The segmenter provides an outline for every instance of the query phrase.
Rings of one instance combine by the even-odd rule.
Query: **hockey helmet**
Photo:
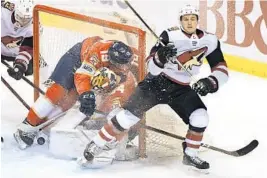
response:
[[[196,18],[199,18],[199,10],[195,7],[189,4],[185,5],[179,12],[179,20],[183,19],[182,18],[182,16],[189,14],[194,14],[198,17]]]
[[[33,0],[20,0],[15,6],[15,18],[17,25],[21,27],[25,26],[31,22],[33,15],[33,7],[34,5]]]
[[[111,46],[108,51],[108,56],[110,63],[114,65],[117,68],[124,70],[128,69],[133,59],[133,53],[130,47],[123,43],[124,42],[119,41],[115,41]]]

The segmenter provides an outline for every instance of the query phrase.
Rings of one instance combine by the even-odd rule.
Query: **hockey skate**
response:
[[[25,119],[19,126],[17,130],[13,135],[17,143],[19,144],[19,148],[23,150],[31,146],[34,142],[35,137],[37,136],[38,130],[38,129],[28,123]]]
[[[102,148],[98,146],[92,141],[86,146],[86,147],[84,151],[84,156],[87,161],[92,161],[96,155],[99,155],[103,150]]]
[[[93,166],[93,161],[96,155],[98,155],[103,152],[103,148],[102,148],[98,146],[92,141],[86,146],[86,147],[84,151],[83,156],[82,158],[78,158],[77,162],[81,167],[86,168],[90,168],[92,164]]]
[[[77,159],[77,162],[79,166],[83,168],[89,168],[93,169],[97,168],[101,168],[105,166],[110,165],[112,164],[115,158],[115,154],[117,150],[116,148],[117,142],[115,141],[112,143],[107,144],[106,146],[102,147],[97,146],[92,140],[86,147],[86,148],[84,151],[83,157]]]
[[[209,169],[210,165],[209,167],[209,163],[201,159],[197,156],[190,156],[185,153],[186,146],[186,142],[183,142],[182,145],[184,154],[183,159],[183,164],[186,165],[191,166],[200,170],[205,170]]]

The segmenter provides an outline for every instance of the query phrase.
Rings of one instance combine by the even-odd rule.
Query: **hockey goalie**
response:
[[[14,134],[15,139],[21,149],[25,149],[35,144],[37,139],[46,137],[49,142],[49,149],[55,155],[60,157],[75,158],[82,155],[83,149],[90,140],[107,121],[104,115],[125,102],[134,89],[137,83],[134,75],[130,69],[131,63],[137,50],[128,46],[121,41],[107,40],[103,40],[101,37],[95,36],[89,37],[81,42],[76,44],[61,57],[49,79],[52,81],[44,96],[40,96],[32,106],[23,122],[18,126],[17,130]],[[113,160],[116,153],[111,149],[112,153],[108,156],[99,155],[99,162],[104,162],[109,164]],[[111,147],[120,147],[117,142],[123,139],[127,140],[127,138],[118,136],[114,143],[107,146],[107,150]],[[54,118],[60,115],[65,115],[57,119]],[[79,126],[81,122],[85,126]],[[95,111],[99,111],[98,115]]]

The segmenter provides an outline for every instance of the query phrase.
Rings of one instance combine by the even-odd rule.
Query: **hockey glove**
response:
[[[89,91],[82,93],[79,97],[80,104],[81,104],[79,109],[80,111],[81,112],[87,116],[89,116],[93,115],[94,111],[95,111],[96,103],[95,96],[94,92],[90,91]]]
[[[213,76],[209,76],[209,77],[201,79],[194,84],[192,85],[192,89],[200,95],[202,96],[206,96],[209,93],[213,93],[217,91],[218,89],[218,80]]]
[[[160,48],[159,49],[156,53],[153,59],[154,62],[158,67],[163,68],[164,68],[164,66],[170,59],[171,58],[175,56],[176,56],[177,52],[177,48],[175,48],[175,46],[173,44],[169,43],[169,44]]]
[[[9,75],[13,78],[17,80],[20,80],[25,72],[26,70],[26,68],[24,64],[20,63],[15,63],[13,68],[8,68],[7,71]]]

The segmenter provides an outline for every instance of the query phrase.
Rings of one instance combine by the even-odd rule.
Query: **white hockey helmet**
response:
[[[25,26],[31,22],[33,15],[33,9],[34,5],[33,0],[20,0],[15,6],[15,19],[16,21],[19,25],[21,27]]]
[[[199,18],[199,12],[198,8],[195,7],[189,4],[185,5],[179,12],[179,20],[181,20],[182,16],[189,14],[193,14],[197,15],[197,18]]]

